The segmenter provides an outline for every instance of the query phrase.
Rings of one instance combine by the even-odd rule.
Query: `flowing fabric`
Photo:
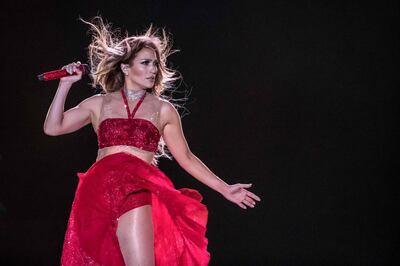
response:
[[[85,173],[79,173],[79,181],[69,220],[62,253],[61,265],[66,266],[99,265],[110,266],[123,266],[124,264],[116,233],[118,217],[128,210],[130,204],[133,208],[141,203],[133,201],[130,195],[140,191],[147,191],[151,192],[152,216],[154,227],[154,244],[155,262],[157,266],[199,266],[208,265],[210,256],[207,250],[208,241],[205,236],[208,213],[206,206],[201,203],[202,197],[196,190],[188,189],[175,189],[168,177],[157,168],[130,154],[124,153],[116,153],[105,157],[97,162]]]

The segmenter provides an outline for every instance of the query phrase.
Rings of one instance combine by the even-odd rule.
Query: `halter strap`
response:
[[[138,109],[142,103],[147,93],[145,92],[136,105],[134,109],[131,114],[127,98],[123,89],[119,90],[121,91],[122,97],[124,101],[125,107],[127,111],[128,115],[129,120],[130,119],[134,117]]]

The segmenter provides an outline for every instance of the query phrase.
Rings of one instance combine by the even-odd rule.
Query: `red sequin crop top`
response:
[[[132,112],[131,114],[126,96],[123,90],[121,90],[122,97],[124,101],[126,110],[128,114],[128,118],[107,118],[100,123],[98,130],[98,144],[99,148],[121,145],[133,146],[146,151],[155,152],[157,151],[159,141],[161,136],[156,126],[148,120],[139,118],[133,118],[136,112],[142,103],[146,95],[146,93],[142,96]]]

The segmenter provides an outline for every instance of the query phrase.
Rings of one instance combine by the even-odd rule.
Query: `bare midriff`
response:
[[[119,146],[115,146],[105,147],[101,149],[98,150],[98,153],[96,161],[98,161],[103,158],[109,155],[122,152],[130,154],[137,157],[150,164],[151,164],[152,161],[154,156],[154,152],[145,151],[132,146],[120,145]]]

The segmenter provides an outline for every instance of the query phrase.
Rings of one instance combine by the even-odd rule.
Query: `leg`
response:
[[[152,219],[152,209],[151,205],[144,205],[131,210],[120,216],[118,220],[117,235],[120,247],[126,266],[154,266],[154,233]]]

